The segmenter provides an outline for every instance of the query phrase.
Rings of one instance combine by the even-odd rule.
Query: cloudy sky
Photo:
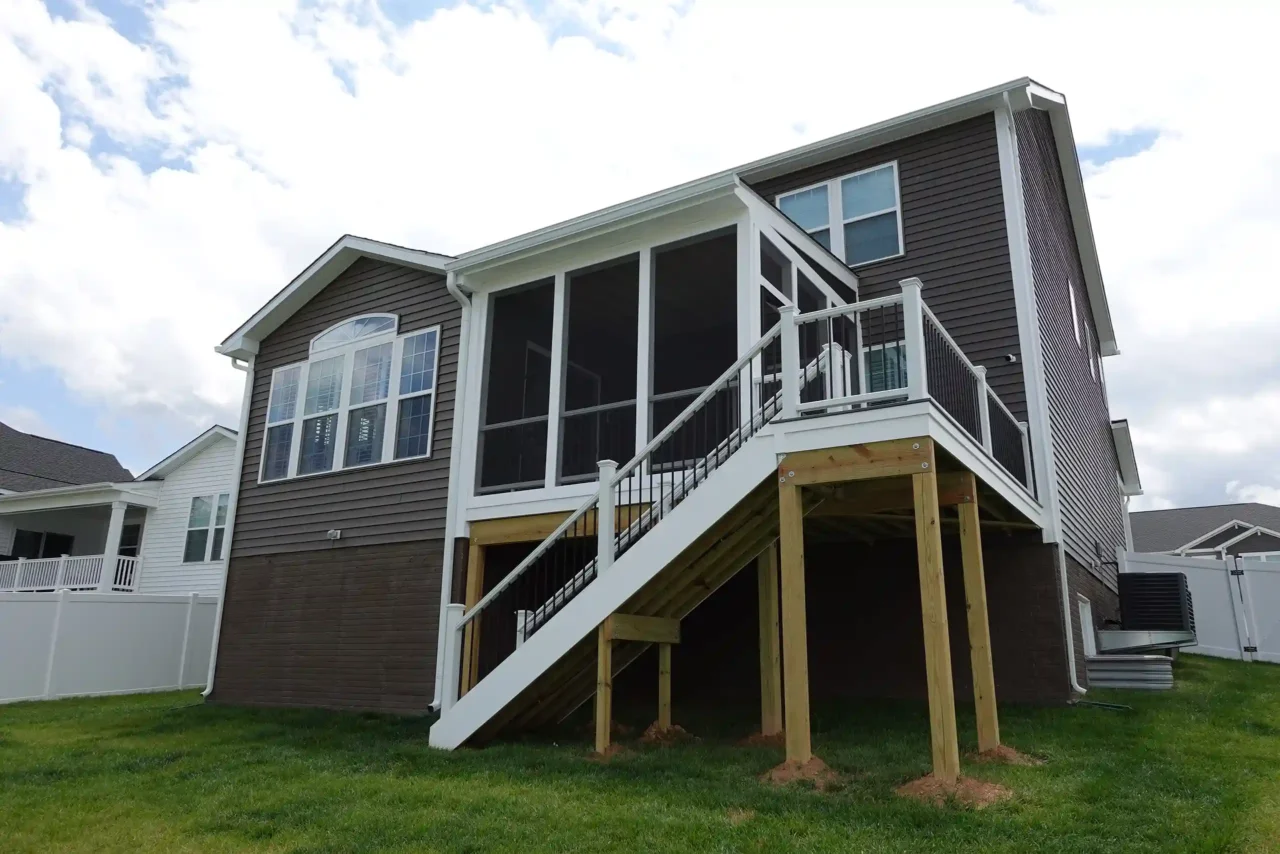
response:
[[[1106,360],[1113,415],[1132,420],[1149,507],[1280,498],[1280,128],[1269,100],[1280,82],[1274,44],[1280,12],[1275,3],[1060,3],[1045,0],[912,3],[784,0],[471,0],[316,0],[0,0],[0,420],[23,429],[113,451],[133,470],[142,470],[214,420],[236,426],[243,377],[211,349],[342,232],[451,254],[819,138],[1028,74],[1068,95],[1122,355]]]

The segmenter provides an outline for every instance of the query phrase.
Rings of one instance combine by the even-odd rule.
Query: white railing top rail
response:
[[[796,323],[802,323],[811,322],[864,312],[903,303],[903,297],[901,293],[833,307],[796,315]]]
[[[643,463],[654,450],[659,447],[687,422],[694,412],[724,388],[728,387],[738,375],[780,332],[780,324],[776,324],[713,383],[708,386],[665,428],[625,465],[607,485],[612,489]],[[466,625],[542,556],[584,516],[598,505],[599,494],[592,496],[567,518],[501,581],[464,614],[458,628]]]
[[[753,346],[685,408],[679,415],[626,464],[619,469],[609,486],[615,486],[626,479],[634,469],[638,468],[647,457],[676,433],[693,415],[699,408],[722,390],[731,386],[743,369],[771,343],[780,333],[781,326],[779,322],[766,332]]]

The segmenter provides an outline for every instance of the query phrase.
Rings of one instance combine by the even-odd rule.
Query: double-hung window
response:
[[[214,496],[196,496],[191,499],[183,557],[183,563],[192,563],[222,560],[226,522],[228,513],[229,494],[224,493]]]
[[[893,161],[777,197],[777,207],[817,241],[852,267],[899,256],[904,253],[900,193],[897,162]]]
[[[398,335],[395,315],[368,315],[339,323],[312,340],[309,361],[276,369],[271,380],[260,480],[264,482],[429,456],[431,447],[435,382],[438,371],[439,327]]]

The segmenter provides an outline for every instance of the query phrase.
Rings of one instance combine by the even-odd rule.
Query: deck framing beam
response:
[[[779,466],[779,478],[785,478],[795,487],[912,475],[923,470],[935,471],[933,440],[927,436],[790,453],[783,458]]]
[[[609,639],[615,641],[636,641],[667,644],[678,644],[680,640],[680,620],[662,617],[615,613],[604,622],[604,629]]]

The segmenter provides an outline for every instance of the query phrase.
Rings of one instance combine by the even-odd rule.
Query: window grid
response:
[[[222,560],[229,501],[229,492],[216,495],[193,496],[190,503],[182,563],[200,563]]]
[[[905,246],[902,221],[901,191],[897,161],[891,161],[780,195],[775,200],[776,206],[790,217],[818,242],[851,267],[880,262],[905,255]],[[893,213],[896,229],[896,252],[855,260],[850,257],[848,234],[849,226],[883,217]],[[862,183],[873,185],[875,174],[889,171],[892,177],[893,191],[893,205],[878,206],[846,215],[846,187]],[[826,216],[824,221],[815,218],[819,198],[826,201]],[[858,195],[850,193],[849,198],[856,202]]]
[[[260,484],[430,456],[434,427],[435,381],[438,373],[440,326],[396,336],[394,323],[385,332],[361,335],[345,346],[331,345],[305,362],[278,368],[273,372],[259,480]],[[316,341],[354,323],[346,320],[317,337]],[[310,456],[303,453],[310,437]]]

